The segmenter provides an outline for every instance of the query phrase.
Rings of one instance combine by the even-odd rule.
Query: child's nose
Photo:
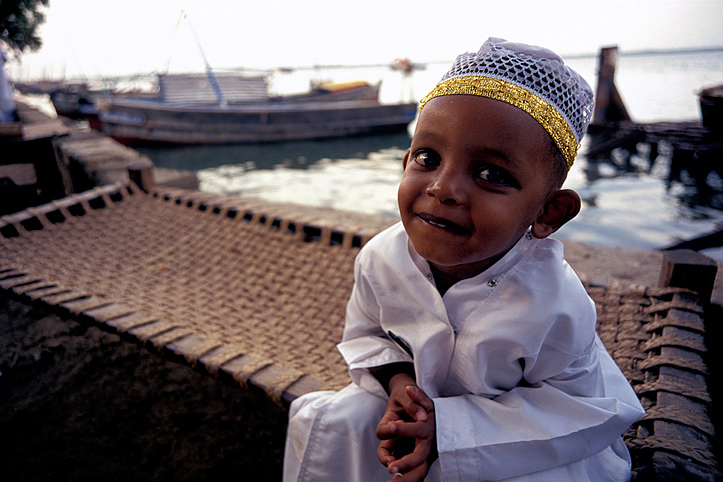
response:
[[[464,203],[464,195],[463,176],[454,168],[445,166],[438,169],[432,183],[427,187],[427,194],[436,198],[441,203],[448,205],[455,205]]]

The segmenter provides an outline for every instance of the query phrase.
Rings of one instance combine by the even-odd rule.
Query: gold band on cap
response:
[[[440,83],[426,96],[420,102],[420,113],[428,101],[436,97],[448,95],[473,95],[485,97],[505,102],[524,111],[534,118],[549,134],[565,158],[568,169],[573,165],[578,149],[578,143],[571,128],[563,116],[550,104],[532,92],[513,83],[495,78],[476,76],[464,76],[452,78]]]

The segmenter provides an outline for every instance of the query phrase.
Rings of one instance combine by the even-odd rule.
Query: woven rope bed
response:
[[[192,191],[158,190],[149,195],[131,184],[106,186],[0,218],[0,287],[5,293],[120,334],[167,357],[184,362],[259,393],[284,407],[304,392],[321,389],[338,389],[349,383],[346,366],[335,348],[342,334],[346,301],[352,287],[353,261],[359,247],[382,228],[343,213],[321,217],[309,216],[273,205]],[[712,403],[707,387],[706,347],[702,305],[696,294],[681,288],[651,288],[619,285],[595,286],[585,283],[599,310],[598,333],[642,400],[647,415],[624,435],[634,459],[634,474],[638,480],[659,480],[660,473],[685,474],[685,480],[717,480],[713,425],[708,414]]]

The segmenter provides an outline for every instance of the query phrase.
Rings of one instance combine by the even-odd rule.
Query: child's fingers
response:
[[[394,440],[383,440],[379,445],[377,451],[377,455],[382,465],[387,466],[391,463],[397,460],[392,453],[394,449]]]
[[[421,422],[426,421],[429,417],[429,413],[434,410],[434,405],[432,400],[420,389],[415,385],[409,385],[405,388],[406,394],[409,398],[409,402],[405,406],[406,413],[415,420]]]
[[[396,422],[402,420],[397,414],[391,411],[387,411],[382,418],[378,424],[376,428],[376,435],[380,440],[394,436],[389,430],[389,422]]]
[[[428,458],[430,451],[428,447],[424,447],[418,443],[412,452],[398,459],[391,461],[387,464],[388,470],[393,474],[394,472],[405,474],[411,473],[418,468],[424,466],[428,467],[429,463]]]
[[[415,441],[411,439],[397,437],[381,441],[377,449],[377,454],[378,458],[383,465],[388,466],[403,457],[413,452],[415,448]]]
[[[425,462],[425,463],[419,466],[415,467],[411,469],[407,472],[398,472],[394,474],[389,482],[422,482],[425,478],[428,473],[430,468],[429,464]]]
[[[415,385],[410,385],[406,387],[407,394],[411,400],[429,412],[434,410],[434,404],[432,400],[428,397],[425,392]]]
[[[405,473],[420,465],[427,463],[430,459],[431,454],[436,451],[435,442],[434,426],[433,423],[405,423],[402,422],[398,423],[390,424],[391,432],[399,435],[402,440],[414,440],[414,447],[406,453],[402,452],[402,456],[397,455],[397,459],[388,464],[389,469]]]
[[[380,440],[386,440],[398,436],[394,432],[390,425],[390,423],[382,421],[377,425],[376,430],[376,437]]]
[[[429,420],[425,422],[390,422],[383,428],[384,432],[390,436],[397,436],[415,439],[433,439],[435,434],[435,426],[432,420]]]

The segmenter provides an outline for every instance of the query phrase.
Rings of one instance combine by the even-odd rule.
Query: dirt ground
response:
[[[62,319],[0,295],[0,479],[4,481],[216,481],[235,480],[280,481],[287,412],[253,395],[180,364],[168,361],[154,353],[97,328]]]

